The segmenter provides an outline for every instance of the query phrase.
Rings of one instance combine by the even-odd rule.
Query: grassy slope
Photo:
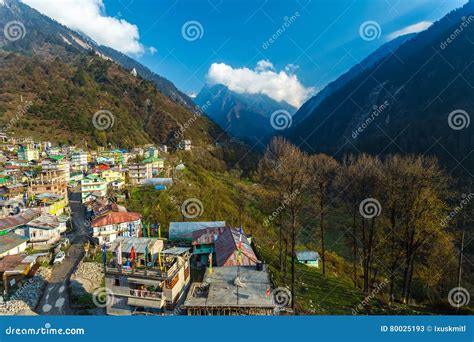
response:
[[[238,203],[243,203],[243,224],[245,232],[253,236],[259,256],[269,265],[272,281],[276,287],[283,285],[280,272],[276,269],[278,257],[277,234],[273,229],[262,226],[264,216],[261,205],[264,191],[258,185],[245,181],[240,180],[231,174],[212,172],[197,165],[188,164],[188,169],[178,175],[178,179],[174,186],[163,192],[159,192],[151,188],[131,188],[132,197],[128,204],[129,209],[140,211],[144,214],[144,222],[160,222],[163,228],[161,236],[167,236],[167,228],[170,221],[181,221],[183,218],[180,212],[181,203],[188,198],[198,198],[203,204],[203,214],[195,220],[225,220],[229,224],[235,226],[239,224],[239,216]],[[303,265],[297,265],[296,271],[297,277],[297,294],[298,313],[305,314],[351,314],[353,308],[363,301],[365,296],[360,290],[355,288],[350,278],[342,272],[329,272],[328,276],[323,276],[320,270],[309,268]],[[381,313],[386,312],[378,300],[374,299],[368,307],[371,313]],[[343,264],[342,258],[333,257]],[[289,272],[286,279],[289,280]],[[290,269],[288,260],[288,270]]]

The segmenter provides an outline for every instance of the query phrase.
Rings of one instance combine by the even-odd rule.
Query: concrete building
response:
[[[27,193],[29,197],[34,197],[38,195],[46,193],[55,194],[63,198],[67,201],[68,197],[67,187],[67,183],[64,179],[64,175],[58,171],[50,171],[46,172],[42,172],[39,177],[28,181]]]
[[[111,295],[110,305],[107,306],[107,314],[112,315],[128,315],[151,314],[162,315],[168,310],[172,310],[176,308],[180,299],[184,297],[190,281],[189,248],[176,248],[160,251],[154,255],[150,253],[146,256],[145,247],[147,242],[134,245],[136,258],[130,267],[126,264],[131,262],[128,257],[126,261],[122,256],[122,264],[117,259],[117,249],[113,250],[115,257],[106,267],[105,280],[106,287]],[[145,268],[145,258],[149,259]]]
[[[90,174],[85,177],[80,181],[81,189],[81,194],[82,204],[90,199],[95,199],[107,196],[107,182],[102,178],[95,174]]]
[[[71,154],[71,168],[78,171],[87,171],[88,164],[89,160],[89,154],[88,152],[80,151],[76,151]]]
[[[42,171],[47,173],[53,171],[57,171],[60,176],[61,177],[68,183],[70,179],[70,164],[63,156],[57,155],[59,156],[52,156],[48,158],[41,161],[41,165]]]
[[[47,214],[43,214],[29,222],[23,227],[15,229],[15,233],[28,238],[28,246],[37,249],[48,249],[54,246],[61,238],[61,233],[64,233],[67,229],[65,220],[61,220],[58,216]]]
[[[33,161],[39,160],[39,150],[29,146],[20,146],[17,152],[18,158],[19,160],[28,161]]]
[[[128,165],[128,174],[130,182],[133,185],[140,185],[144,184],[145,180],[151,178],[152,178],[152,167],[151,163],[134,163]]]
[[[269,276],[266,268],[263,264],[258,267],[254,266],[232,267],[213,267],[212,271],[208,268],[202,282],[196,282],[192,284],[183,307],[187,312],[188,315],[226,315],[234,316],[239,315],[273,315],[276,307],[271,295]]]

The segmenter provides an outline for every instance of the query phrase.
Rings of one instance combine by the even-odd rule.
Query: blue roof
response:
[[[296,256],[299,262],[300,261],[306,261],[315,260],[319,260],[319,253],[314,251],[304,251],[300,252],[296,252]]]

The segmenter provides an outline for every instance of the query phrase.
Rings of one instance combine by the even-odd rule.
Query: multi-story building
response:
[[[39,150],[33,147],[27,146],[20,146],[17,152],[18,158],[19,160],[26,161],[30,161],[35,160],[33,161],[39,160]]]
[[[151,164],[152,169],[152,173],[153,175],[157,175],[162,171],[164,170],[164,160],[160,158],[154,157],[150,157],[143,160],[142,163],[149,164]]]
[[[129,179],[131,184],[136,185],[140,185],[144,184],[145,180],[151,178],[152,178],[152,165],[149,163],[136,163],[132,164],[128,164],[128,173]]]
[[[85,171],[87,170],[87,168],[89,160],[89,154],[88,152],[80,151],[76,151],[71,154],[71,166],[74,170]]]
[[[107,195],[107,182],[102,178],[95,174],[90,174],[85,177],[80,181],[81,187],[81,198],[83,203],[90,199],[94,199],[108,196]]]
[[[68,196],[67,189],[67,182],[65,181],[63,173],[58,171],[50,171],[46,172],[42,172],[39,177],[28,181],[28,185],[27,192],[28,196],[33,198],[38,195],[46,193],[55,194],[67,200]]]
[[[66,160],[64,156],[60,155],[53,155],[55,156],[50,156],[50,157],[41,161],[41,165],[42,169],[43,172],[56,171],[61,174],[65,181],[69,183],[70,177],[70,163]]]
[[[145,153],[145,158],[158,158],[159,156],[159,149],[154,146],[150,146],[146,148]]]
[[[149,252],[151,244],[147,241],[151,238],[141,238],[145,242],[140,244],[136,242],[132,245],[122,245],[122,263],[117,261],[117,248],[110,249],[115,253],[115,257],[106,267],[105,284],[111,295],[111,303],[107,307],[107,314],[112,315],[163,314],[168,310],[177,309],[178,302],[183,298],[190,283],[189,249],[184,247],[177,247],[152,253]],[[135,260],[130,260],[130,254],[133,245],[135,256]],[[148,261],[145,267],[145,257]],[[132,263],[132,268],[126,265]]]
[[[16,229],[14,233],[28,238],[28,246],[37,249],[47,249],[55,245],[61,238],[61,233],[64,233],[67,229],[65,220],[63,220],[57,216],[49,214],[42,214],[42,215],[28,222],[24,227]]]
[[[100,173],[101,177],[109,184],[117,180],[125,181],[125,172],[118,168],[110,168],[101,172]]]

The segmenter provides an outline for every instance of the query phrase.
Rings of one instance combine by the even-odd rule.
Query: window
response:
[[[114,286],[120,286],[120,279],[119,278],[115,278],[114,281]]]
[[[174,287],[179,280],[179,273],[177,273],[173,278],[172,280],[166,280],[166,288],[171,289]]]

